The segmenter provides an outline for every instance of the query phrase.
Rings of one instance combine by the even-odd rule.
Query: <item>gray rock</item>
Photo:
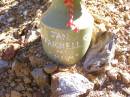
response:
[[[57,70],[58,66],[55,64],[48,64],[44,66],[44,71],[49,74],[53,73]]]
[[[108,65],[108,67],[111,63],[111,61],[114,57],[115,53],[115,39],[114,35],[110,34],[108,33],[110,32],[108,32],[104,33],[105,34],[98,36],[100,37],[96,37],[98,38],[97,43],[92,45],[88,51],[84,62],[83,64],[83,68],[88,72],[91,72],[100,70],[104,70],[105,69],[100,69],[101,67]]]
[[[88,80],[88,79],[81,75],[77,73],[64,72],[60,72],[55,74],[52,76],[52,83],[51,81],[52,85],[51,88],[52,92],[52,96],[50,97],[77,97],[82,94],[86,93],[87,90],[93,89],[94,85],[93,83]]]
[[[47,85],[48,77],[43,71],[41,68],[37,68],[33,70],[32,73],[31,73],[34,79],[38,86],[43,87],[46,85]]]
[[[9,66],[8,62],[0,59],[0,73],[4,71],[5,69],[9,68]]]

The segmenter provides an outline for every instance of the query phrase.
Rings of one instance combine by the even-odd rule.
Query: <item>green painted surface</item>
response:
[[[63,64],[67,64],[68,65],[77,63],[78,61],[82,59],[82,58],[85,54],[90,44],[92,35],[93,24],[93,20],[92,16],[88,13],[85,7],[80,5],[80,0],[73,0],[75,1],[74,4],[75,8],[74,9],[75,14],[74,16],[75,20],[74,21],[80,31],[77,33],[73,32],[71,29],[66,27],[66,22],[67,22],[69,18],[68,16],[66,6],[65,8],[63,1],[65,0],[53,0],[51,7],[48,10],[43,16],[41,20],[41,33],[43,45],[44,50],[49,57],[53,60],[57,62],[59,62]]]

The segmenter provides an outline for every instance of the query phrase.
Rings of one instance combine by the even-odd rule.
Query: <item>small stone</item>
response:
[[[130,95],[130,87],[128,88],[127,89],[126,87],[122,89],[123,91],[129,95]]]
[[[10,94],[5,94],[5,97],[10,97]]]
[[[30,84],[32,82],[30,78],[28,77],[24,77],[24,83],[26,84]]]
[[[123,0],[116,0],[118,3],[123,4],[124,3]]]
[[[0,93],[0,97],[5,97],[4,94],[5,96],[4,92],[4,90],[5,92],[4,87],[1,87]]]
[[[32,97],[33,96],[32,93],[28,92],[26,92],[23,94],[27,97]]]
[[[118,64],[118,60],[116,59],[115,59],[111,60],[112,67],[113,66]]]
[[[46,85],[48,80],[48,78],[46,74],[45,74],[41,68],[37,68],[33,70],[32,73],[31,73],[38,86],[42,87]]]
[[[18,50],[20,48],[20,44],[16,43],[11,44],[14,46],[14,50]]]
[[[119,75],[119,69],[115,67],[116,68],[112,68],[106,72],[108,77],[110,77],[110,79],[115,80],[117,80]]]
[[[39,66],[43,64],[43,59],[39,57],[35,56],[29,56],[29,60],[30,60],[32,66],[37,67],[35,66]]]
[[[30,30],[27,36],[27,38],[26,38],[28,43],[31,42],[32,42],[38,39],[39,37],[39,33],[35,30]]]
[[[93,14],[94,20],[95,22],[99,24],[103,22],[103,17],[100,16],[96,14]]]
[[[104,32],[107,31],[104,23],[102,23],[98,25],[99,30],[100,32]]]
[[[40,92],[34,92],[33,95],[33,97],[43,97],[43,94]]]
[[[25,89],[24,85],[20,82],[19,85],[18,84],[15,88],[15,90],[20,91],[26,90]]]
[[[15,82],[11,82],[10,85],[12,87],[16,86],[15,85]]]
[[[112,12],[117,12],[117,10],[115,6],[115,4],[107,4],[108,10]]]
[[[122,81],[126,84],[130,84],[130,74],[127,72],[124,71],[120,72],[120,73]]]
[[[4,71],[5,69],[9,68],[9,66],[8,62],[0,59],[0,73]]]
[[[10,60],[14,58],[16,53],[16,51],[13,45],[10,45],[9,47],[5,49],[2,53],[2,58],[5,60]]]
[[[6,20],[10,23],[14,21],[16,19],[13,17],[11,17]]]
[[[125,13],[124,18],[126,20],[130,20],[130,14],[129,13]]]
[[[33,88],[29,87],[28,86],[27,91],[32,92],[33,90]]]
[[[114,91],[110,91],[109,96],[107,97],[127,97],[125,96],[119,92],[115,93]]]
[[[128,65],[130,65],[130,56],[128,56]]]
[[[88,80],[88,79],[81,75],[77,73],[64,72],[60,72],[55,74],[52,76],[52,83],[51,81],[52,85],[51,88],[52,92],[52,96],[50,97],[77,97],[82,94],[86,93],[87,90],[89,90],[93,89],[94,85],[93,83]]]
[[[53,73],[57,70],[58,66],[54,64],[48,64],[44,66],[44,71],[49,74]]]
[[[22,97],[22,96],[19,92],[15,91],[11,91],[11,97]]]
[[[22,63],[16,60],[12,63],[12,70],[15,71],[16,75],[19,76],[29,76],[30,72],[30,69],[28,68],[26,63]]]
[[[23,13],[24,16],[27,16],[28,12],[28,10],[25,10]]]
[[[126,11],[130,10],[130,6],[128,5],[125,6],[125,11]]]
[[[124,20],[119,20],[117,21],[118,25],[119,26],[124,26],[126,24]]]
[[[108,93],[105,91],[90,91],[88,95],[86,96],[83,97],[109,97]],[[114,97],[114,96],[113,95],[113,97]]]
[[[86,96],[82,96],[85,97],[126,97],[118,92],[108,91],[103,90],[101,91],[90,91],[88,95]]]

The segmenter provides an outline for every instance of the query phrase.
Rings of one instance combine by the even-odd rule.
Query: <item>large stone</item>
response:
[[[109,66],[111,64],[111,60],[114,58],[115,54],[115,36],[108,32],[104,32],[103,34],[98,36],[97,38],[97,42],[96,43],[92,43],[91,47],[90,48],[87,53],[85,60],[83,64],[83,68],[88,72],[90,72],[102,70],[102,71],[106,69],[103,67]],[[100,68],[102,67],[103,69]]]
[[[50,97],[77,97],[82,94],[86,93],[87,90],[93,89],[94,85],[93,83],[88,80],[88,79],[81,75],[77,73],[64,72],[61,72],[57,73],[52,76],[52,80],[51,84],[52,84],[51,88],[52,92],[52,96]]]
[[[45,74],[41,68],[37,68],[33,70],[32,73],[31,73],[34,79],[38,86],[42,87],[46,85],[48,80],[48,76]]]
[[[9,68],[9,66],[8,62],[0,59],[0,73],[4,71],[5,69]]]

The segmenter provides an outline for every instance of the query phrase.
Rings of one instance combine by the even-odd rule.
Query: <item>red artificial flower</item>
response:
[[[74,8],[73,10],[74,6],[73,1],[75,0],[64,0],[64,3],[67,8],[68,8],[69,16],[69,20],[66,25],[68,27],[72,28],[74,32],[78,32],[80,30],[75,26],[74,22],[73,17],[74,19]]]

